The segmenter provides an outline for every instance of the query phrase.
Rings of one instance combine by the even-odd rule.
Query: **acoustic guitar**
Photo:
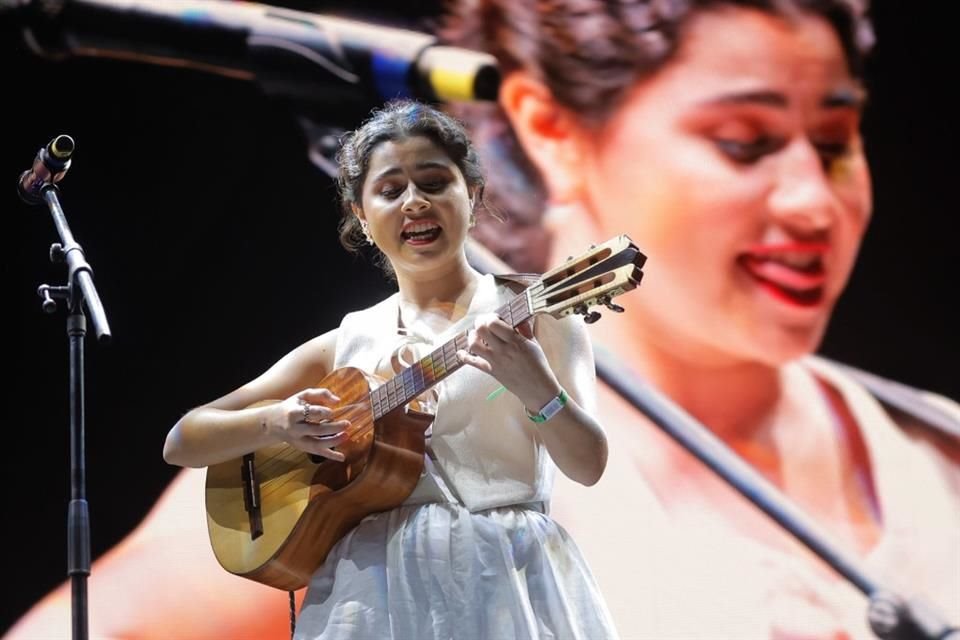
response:
[[[455,352],[467,348],[467,333],[463,332],[386,382],[355,368],[338,368],[314,386],[329,389],[341,399],[332,419],[349,419],[348,440],[335,448],[346,456],[343,463],[322,458],[280,443],[207,468],[205,496],[208,530],[215,555],[226,571],[279,589],[295,590],[305,586],[337,541],[369,514],[398,507],[412,492],[422,474],[426,431],[434,416],[421,412],[415,398],[461,367]],[[611,299],[638,286],[646,258],[626,235],[617,236],[545,274],[495,312],[514,328],[539,313],[558,317],[580,313],[588,323],[596,321],[600,314],[589,307],[601,304],[614,311],[623,311]],[[272,399],[253,406],[278,402]]]

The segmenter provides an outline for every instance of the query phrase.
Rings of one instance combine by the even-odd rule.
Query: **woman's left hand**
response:
[[[515,330],[494,314],[485,314],[477,318],[474,329],[468,332],[468,350],[460,350],[457,355],[461,361],[489,374],[514,394],[528,407],[536,411],[559,393],[560,386],[548,363],[544,352],[533,336],[531,324],[526,321]]]

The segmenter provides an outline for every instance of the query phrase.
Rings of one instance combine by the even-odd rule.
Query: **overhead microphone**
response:
[[[8,9],[14,5],[28,45],[38,53],[53,57],[76,55],[114,58],[186,67],[257,82],[269,94],[326,105],[333,109],[361,104],[375,106],[399,96],[432,101],[496,101],[500,78],[495,58],[489,54],[442,45],[436,37],[426,33],[249,2],[207,0],[0,0]]]
[[[17,184],[18,194],[24,201],[30,204],[37,204],[42,202],[42,191],[46,186],[55,184],[63,178],[71,164],[71,157],[75,147],[74,141],[69,135],[58,135],[38,151],[30,168],[22,173]]]

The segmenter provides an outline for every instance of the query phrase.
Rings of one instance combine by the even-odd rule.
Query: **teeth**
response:
[[[416,223],[406,227],[404,230],[404,233],[421,233],[433,230],[439,228],[437,225],[430,223]]]
[[[808,268],[820,262],[820,256],[816,254],[796,252],[785,252],[783,253],[771,254],[767,258],[791,267],[800,268]]]

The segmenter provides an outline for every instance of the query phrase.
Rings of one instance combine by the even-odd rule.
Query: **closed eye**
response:
[[[400,195],[403,191],[403,189],[396,187],[387,187],[380,190],[379,194],[380,196],[390,200],[394,199]]]
[[[419,185],[421,189],[428,192],[435,193],[441,191],[446,187],[448,183],[447,181],[440,180],[438,181],[433,181],[422,183]]]
[[[814,142],[815,146],[825,166],[834,161],[848,154],[851,148],[846,141],[841,142]]]
[[[715,139],[713,143],[729,158],[739,164],[750,164],[759,160],[763,157],[778,150],[783,147],[784,141],[778,138],[762,136],[748,141],[732,139]]]

